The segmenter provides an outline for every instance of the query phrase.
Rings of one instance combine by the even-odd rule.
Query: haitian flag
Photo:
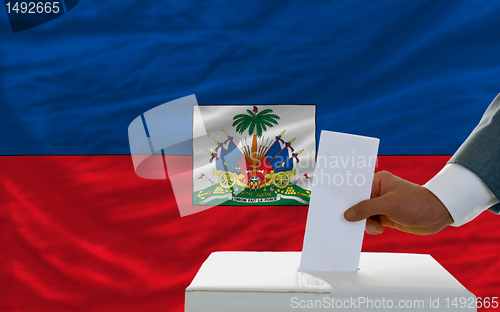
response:
[[[228,3],[224,1],[164,1],[150,2],[112,1],[81,1],[68,13],[41,25],[13,34],[6,11],[0,14],[0,181],[1,224],[0,311],[184,311],[184,290],[212,251],[296,251],[301,250],[308,206],[220,206],[181,218],[178,205],[193,204],[193,188],[187,187],[187,196],[175,197],[171,178],[192,169],[192,156],[163,153],[176,160],[177,168],[162,162],[164,179],[152,180],[137,176],[130,154],[128,127],[134,119],[161,104],[195,93],[199,106],[239,106],[249,108],[271,105],[316,105],[316,130],[328,130],[381,138],[377,170],[388,170],[415,183],[423,184],[441,169],[479,121],[490,102],[500,91],[500,3],[463,1],[308,1]],[[419,253],[430,254],[468,289],[481,299],[499,296],[498,217],[486,211],[477,218],[459,229],[450,227],[434,235],[422,237],[387,229],[383,235],[365,237],[363,251]],[[172,129],[185,125],[185,120],[173,118]],[[225,142],[224,132],[218,129],[217,142]],[[212,140],[211,153],[219,145]]]

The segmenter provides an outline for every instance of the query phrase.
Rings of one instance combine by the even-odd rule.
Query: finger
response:
[[[381,226],[387,227],[396,228],[396,227],[395,223],[384,215],[380,215],[378,216],[377,216],[380,222]]]
[[[368,218],[366,222],[365,231],[369,234],[373,235],[380,234],[384,231],[383,227],[378,219],[379,218],[373,217],[375,218]]]
[[[346,210],[344,214],[344,218],[348,221],[354,222],[355,221],[359,221],[367,218],[373,216],[381,214],[386,215],[388,203],[385,195],[381,197],[374,198],[362,201],[359,203]]]
[[[372,183],[371,193],[370,197],[371,199],[373,198],[380,197],[381,195],[381,183],[382,177],[381,172],[376,172],[378,173],[375,173]]]
[[[376,173],[375,172],[372,184],[371,194],[370,198],[374,198],[379,197],[384,194],[383,193],[383,189],[384,185],[388,183],[393,179],[394,175],[389,172],[385,171],[381,171]]]
[[[412,227],[408,227],[392,221],[388,218],[385,216],[377,216],[382,226],[386,227],[390,227],[403,232],[421,235],[422,234],[427,231],[427,228]]]

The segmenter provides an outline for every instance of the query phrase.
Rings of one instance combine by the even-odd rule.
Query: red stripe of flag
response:
[[[129,155],[119,156],[42,156],[0,157],[2,210],[0,210],[2,251],[0,255],[0,273],[4,282],[0,284],[0,311],[122,311],[184,311],[184,291],[205,259],[214,251],[301,251],[307,213],[305,206],[253,207],[243,209],[237,206],[217,207],[181,219],[168,180],[146,180],[135,175]],[[495,237],[500,236],[499,218],[486,211],[471,223],[459,228],[448,228],[433,236],[415,236],[388,229],[380,236],[365,235],[363,251],[419,253],[430,254],[437,260],[467,288],[479,297],[499,296],[500,288],[496,272],[500,271],[500,252]],[[380,156],[377,170],[388,170],[415,183],[423,184],[442,168],[450,156]]]

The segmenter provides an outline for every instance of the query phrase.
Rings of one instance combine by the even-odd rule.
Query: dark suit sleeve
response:
[[[492,102],[483,116],[480,122],[467,139],[461,146],[450,160],[449,163],[455,163],[461,165],[475,173],[488,187],[497,198],[500,199],[500,93]],[[488,209],[494,212],[500,214],[500,203]]]

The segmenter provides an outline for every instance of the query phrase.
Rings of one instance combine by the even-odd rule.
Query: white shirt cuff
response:
[[[440,172],[423,186],[430,191],[446,206],[454,221],[453,226],[460,226],[470,221],[476,217],[482,212],[500,201],[495,196],[479,177],[471,171],[460,165],[453,163],[449,163]]]

